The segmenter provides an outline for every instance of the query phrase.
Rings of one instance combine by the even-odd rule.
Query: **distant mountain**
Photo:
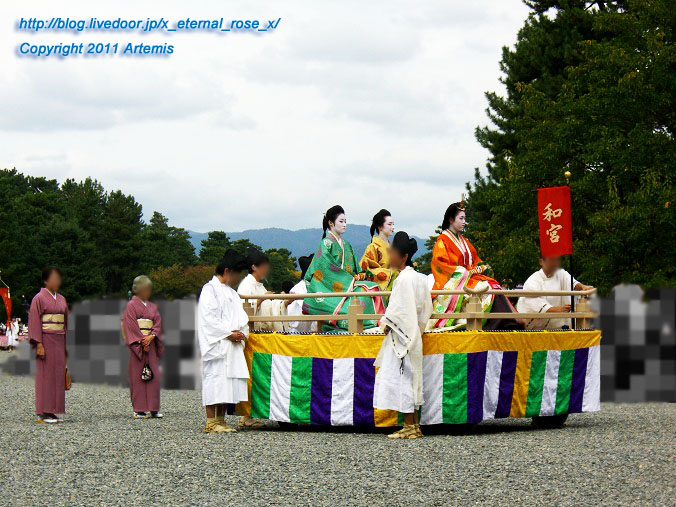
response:
[[[240,239],[246,239],[266,250],[272,248],[285,248],[291,251],[295,258],[315,252],[322,236],[322,230],[318,228],[303,229],[294,231],[280,228],[267,228],[237,232],[227,232],[228,237],[233,241]],[[344,238],[352,245],[356,256],[360,258],[370,241],[369,227],[364,225],[356,225],[350,224]],[[188,231],[197,254],[201,248],[201,241],[208,237],[207,233]],[[418,243],[418,251],[416,257],[425,253],[424,240],[414,236]]]

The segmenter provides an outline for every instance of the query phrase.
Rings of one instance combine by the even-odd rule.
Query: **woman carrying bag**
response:
[[[151,418],[162,418],[160,411],[160,391],[159,358],[164,350],[161,334],[161,318],[156,305],[148,301],[152,291],[152,282],[146,275],[135,277],[132,288],[134,295],[127,305],[122,318],[122,330],[126,345],[130,350],[128,366],[128,377],[134,419]]]

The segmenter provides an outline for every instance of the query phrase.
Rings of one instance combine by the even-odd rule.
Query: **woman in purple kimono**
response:
[[[146,276],[142,275],[135,278],[133,283],[132,290],[135,295],[128,303],[122,318],[122,330],[125,342],[130,351],[128,366],[128,377],[134,418],[162,418],[160,411],[160,385],[159,364],[158,360],[161,356],[164,348],[161,335],[161,318],[156,305],[148,301],[152,291],[152,281]]]
[[[38,417],[37,422],[44,424],[52,424],[64,421],[57,414],[65,414],[66,335],[68,311],[66,299],[58,293],[62,280],[60,270],[54,267],[48,267],[42,270],[42,280],[45,287],[33,298],[29,313],[29,338],[36,355],[35,396],[36,413]]]

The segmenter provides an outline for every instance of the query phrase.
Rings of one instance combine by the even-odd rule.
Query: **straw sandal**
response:
[[[215,418],[211,419],[207,419],[207,421],[203,431],[205,433],[233,433],[237,431],[233,428],[228,427],[226,423]]]
[[[242,428],[259,429],[264,427],[264,424],[249,417],[240,417],[238,424],[238,428]]]
[[[418,424],[413,424],[411,425],[406,425],[400,430],[387,436],[392,439],[413,439],[422,438],[423,435]]]

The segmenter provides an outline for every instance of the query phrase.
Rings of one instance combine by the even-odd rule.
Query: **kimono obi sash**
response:
[[[153,322],[151,319],[137,319],[137,322],[141,331],[142,335],[146,336],[150,335],[152,330]]]
[[[64,331],[65,327],[65,314],[49,314],[47,313],[42,315],[41,319],[42,323],[42,331]]]

